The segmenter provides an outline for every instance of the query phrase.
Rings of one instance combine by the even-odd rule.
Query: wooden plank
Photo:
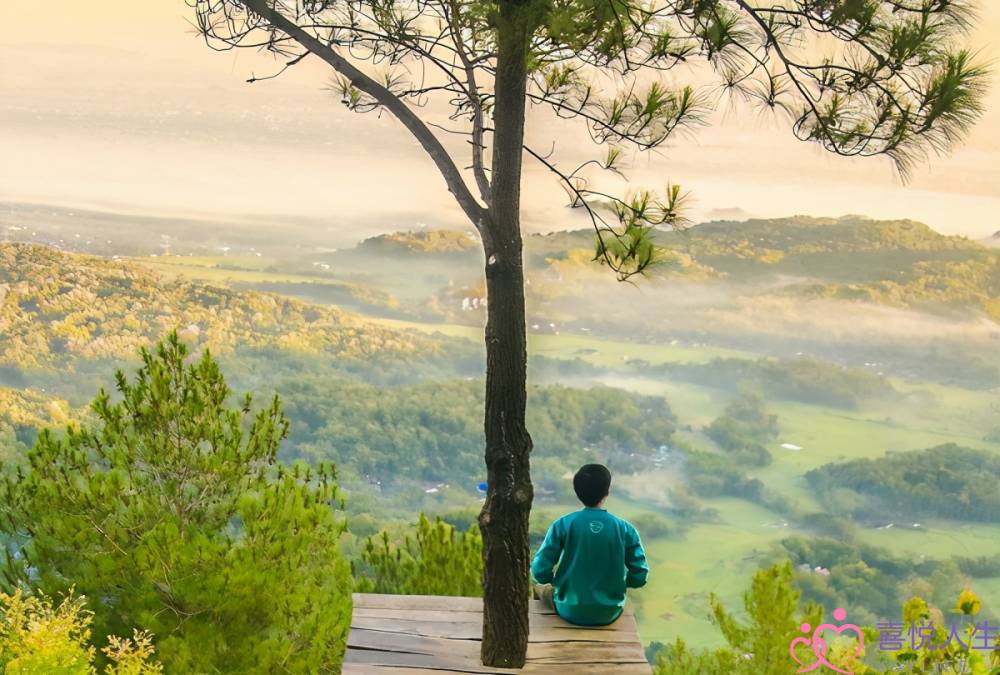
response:
[[[540,665],[527,664],[525,668],[520,670],[483,670],[445,669],[430,667],[398,665],[381,665],[350,663],[345,663],[341,675],[429,675],[433,673],[459,673],[472,674],[487,673],[505,675],[509,673],[518,673],[530,675],[651,675],[651,666],[640,664],[622,664],[614,666],[613,670],[604,664]]]
[[[345,663],[340,671],[342,675],[429,675],[433,673],[453,673],[464,674],[474,673],[477,671],[459,670],[444,670],[436,668],[431,668],[400,666],[388,666],[365,664]]]
[[[482,612],[482,598],[449,596],[404,595],[370,594],[355,593],[352,597],[355,607],[387,609],[405,609],[409,610],[418,609],[460,611],[475,611]],[[555,614],[553,610],[537,600],[529,600],[529,613],[542,614]],[[635,612],[629,603],[623,611],[623,615],[628,616]]]
[[[355,607],[387,609],[419,609],[459,611],[472,611],[483,612],[483,599],[476,597],[408,595],[366,594],[355,593],[352,597]],[[555,612],[538,600],[529,600],[529,613],[551,614]]]
[[[430,622],[391,618],[355,617],[352,622],[352,629],[364,629],[385,632],[458,639],[480,639],[482,632],[481,622]],[[587,641],[602,642],[639,642],[639,637],[636,631],[620,631],[579,629],[570,625],[556,626],[533,626],[529,637],[530,643]],[[387,635],[386,640],[392,640]]]
[[[455,621],[464,623],[474,621],[482,622],[482,614],[478,612],[459,612],[432,610],[412,610],[377,608],[355,608],[354,617],[379,618],[396,618],[415,621]]]
[[[440,649],[455,649],[454,641],[479,643],[481,634],[470,630],[462,631],[446,628],[435,631],[429,631],[405,625],[404,630],[353,626],[347,640],[348,647],[357,647],[367,649],[380,649],[388,651],[420,651],[426,653],[435,653],[434,644]],[[578,645],[594,644],[633,647],[641,653],[638,635],[611,633],[581,633],[551,629],[539,634],[533,634],[528,645],[545,645],[547,649],[538,652],[548,653],[549,647],[563,645],[568,650],[576,649]],[[464,649],[464,645],[459,645],[458,649]]]
[[[354,618],[378,619],[398,619],[412,621],[474,623],[481,626],[482,616],[480,612],[406,609],[372,608],[355,607]],[[591,627],[573,626],[554,614],[529,614],[529,630],[533,631],[548,627],[564,627],[584,631],[605,631],[635,633],[637,629],[634,616],[623,616],[612,625]]]
[[[624,663],[608,665],[609,664],[582,664],[578,663],[565,665],[557,664],[537,664],[527,663],[524,669],[510,672],[517,673],[527,673],[534,675],[651,675],[652,669],[647,662],[641,663]]]
[[[647,663],[611,663],[607,662],[589,663],[549,663],[527,662],[525,669],[507,669],[487,667],[477,663],[440,655],[408,654],[357,649],[349,649],[345,657],[344,673],[362,673],[375,672],[374,666],[382,666],[384,671],[393,672],[400,667],[433,672],[435,671],[500,675],[521,673],[561,675],[567,675],[635,673],[650,675],[651,669]]]
[[[534,675],[605,675],[610,672],[632,675],[649,675],[652,669],[645,661],[634,615],[630,608],[614,625],[599,627],[582,627],[569,624],[536,601],[531,601],[528,661],[524,669],[514,670],[483,667],[479,660],[482,619],[482,599],[427,596],[395,596],[371,594],[354,594],[355,605],[343,672],[348,675],[364,674],[429,675],[433,673],[463,673],[481,675],[504,675],[508,673],[524,673]]]
[[[411,654],[357,649],[348,649],[345,655],[345,667],[349,664],[363,664],[367,666],[399,666],[471,673],[503,674],[509,672],[519,672],[515,670],[488,668],[478,663],[439,655]],[[366,668],[363,672],[368,672]]]
[[[425,636],[405,633],[389,633],[381,631],[356,628],[350,631],[347,644],[349,649],[356,648],[407,653],[451,655],[456,658],[470,658],[478,662],[480,646],[479,639]],[[631,640],[619,641],[576,641],[555,640],[548,642],[532,641],[529,645],[527,657],[529,661],[541,661],[555,663],[598,662],[605,661],[617,663],[646,661],[643,652],[637,642]]]
[[[449,637],[457,639],[480,639],[482,632],[481,620],[477,622],[436,621],[418,621],[394,618],[363,617],[354,617],[351,628],[403,633],[433,637]]]
[[[363,649],[413,654],[440,655],[455,659],[470,659],[478,664],[480,656],[480,640],[431,637],[408,634],[382,632],[363,629],[352,629],[349,634],[347,644],[348,649]]]
[[[601,643],[639,643],[639,636],[634,633],[620,633],[605,631],[596,631],[585,634],[565,631],[558,628],[552,628],[534,632],[529,639],[529,644],[560,643],[575,644],[584,642]]]
[[[417,609],[482,612],[483,606],[483,598],[469,597],[445,596],[369,594],[354,593],[352,599],[355,607],[390,609],[402,609],[413,610]]]
[[[579,626],[569,623],[557,615],[529,615],[529,632],[549,628],[556,628],[577,631],[584,633],[606,632],[634,634],[638,633],[637,624],[634,616],[622,616],[612,624],[601,626]]]
[[[570,643],[539,643],[529,644],[527,656],[528,662],[561,664],[576,663],[598,663],[611,664],[634,663],[646,663],[645,656],[641,647],[633,642],[574,642]]]

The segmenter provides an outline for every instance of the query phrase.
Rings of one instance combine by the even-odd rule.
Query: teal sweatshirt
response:
[[[615,621],[623,611],[627,588],[639,588],[646,584],[648,568],[638,532],[630,523],[602,509],[588,507],[559,518],[550,527],[542,544],[531,565],[532,574],[538,583],[551,583],[554,588],[554,605],[559,616],[571,623],[582,625],[606,625]]]

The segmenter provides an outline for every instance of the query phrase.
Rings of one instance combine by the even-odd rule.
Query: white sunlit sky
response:
[[[278,80],[245,84],[247,76],[272,72],[274,62],[251,51],[216,53],[208,50],[189,25],[190,11],[181,0],[107,0],[102,2],[13,0],[0,7],[0,145],[0,201],[86,207],[126,213],[227,218],[294,218],[364,235],[406,227],[462,225],[462,216],[423,152],[391,117],[349,113],[328,88],[330,73],[320,63],[305,62]],[[690,215],[696,220],[725,216],[842,215],[848,213],[921,220],[946,233],[983,237],[1000,229],[1000,87],[991,88],[985,117],[965,143],[948,157],[933,157],[904,185],[886,159],[847,160],[794,140],[784,120],[724,106],[711,126],[675,140],[656,154],[636,156],[628,173],[632,187],[661,188],[668,181],[678,182],[694,196]],[[540,232],[580,225],[565,207],[565,196],[549,175],[527,158],[525,182],[525,227]],[[556,158],[567,167],[591,153],[582,128],[537,109],[529,117],[529,141],[547,150],[555,140]],[[980,27],[968,40],[988,62],[1000,55],[994,36],[1000,31],[1000,3],[983,1]]]

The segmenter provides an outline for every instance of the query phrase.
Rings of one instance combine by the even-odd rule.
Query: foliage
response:
[[[986,557],[978,559],[954,558],[949,559],[921,558],[894,555],[890,551],[845,537],[812,537],[793,536],[782,540],[776,547],[775,560],[790,560],[795,567],[795,583],[804,598],[827,607],[850,607],[856,619],[870,623],[894,614],[901,603],[913,595],[919,595],[938,605],[945,605],[969,584],[975,585],[975,579],[993,577],[998,560]],[[996,613],[1000,606],[987,607],[987,614]]]
[[[995,645],[983,644],[985,639],[975,637],[977,631],[982,631],[982,624],[974,623],[980,607],[979,599],[970,590],[965,590],[959,596],[952,611],[956,618],[947,626],[942,613],[933,609],[920,597],[912,597],[902,606],[902,622],[895,625],[891,630],[897,630],[905,636],[914,633],[921,634],[930,627],[933,632],[929,639],[916,644],[912,638],[903,640],[902,648],[889,650],[889,666],[884,672],[889,674],[901,670],[918,675],[928,675],[942,673],[946,675],[960,675],[966,673],[981,675],[993,674],[1000,670],[1000,637],[996,638]],[[882,669],[862,668],[858,670],[859,675],[873,675]],[[954,640],[953,631],[958,632],[958,638]]]
[[[318,355],[336,355],[344,359],[364,360],[373,353],[400,358],[418,352],[435,353],[435,341],[368,323],[332,307],[318,307],[278,296],[193,283],[184,279],[166,280],[137,265],[85,256],[71,255],[37,246],[0,244],[0,283],[6,291],[0,299],[0,365],[23,370],[59,367],[75,360],[118,359],[149,345],[170,329],[177,329],[184,340],[223,354],[236,348],[275,348]]]
[[[697,496],[708,498],[727,496],[740,498],[757,503],[779,513],[786,513],[791,511],[793,507],[784,497],[767,488],[760,479],[748,477],[744,470],[734,464],[728,457],[719,454],[693,450],[684,450],[683,471],[687,479],[688,488]]]
[[[103,390],[92,404],[93,426],[68,428],[63,435],[44,430],[28,456],[29,467],[8,477],[0,488],[1,530],[17,543],[4,572],[9,583],[31,584],[52,595],[74,587],[93,600],[94,630],[101,635],[121,634],[133,624],[157,636],[157,650],[167,670],[179,672],[270,670],[328,672],[338,669],[350,616],[350,573],[336,546],[345,523],[334,511],[340,499],[332,466],[286,468],[276,463],[277,449],[289,426],[277,398],[255,412],[249,394],[235,408],[227,405],[231,393],[209,353],[189,364],[186,347],[174,334],[151,350],[141,350],[142,365],[131,382],[121,371],[117,375],[118,402]]]
[[[860,302],[911,309],[953,316],[957,307],[969,314],[1000,318],[997,298],[1000,293],[1000,250],[987,248],[964,237],[941,235],[922,223],[906,220],[874,220],[858,216],[824,218],[800,217],[702,223],[679,232],[658,232],[653,279],[696,282],[712,288],[725,287],[748,302],[750,297],[794,301],[855,303]],[[554,315],[569,299],[584,296],[590,308],[596,299],[586,292],[594,288],[608,289],[612,281],[592,264],[592,231],[578,230],[525,237],[528,306],[541,316]],[[432,307],[426,307],[428,318],[464,323],[478,322],[479,313],[461,310],[461,300],[470,293],[457,294],[455,288],[475,289],[480,282],[480,271],[473,265],[454,264],[443,274],[435,256],[409,255],[406,267],[424,279],[438,277],[440,292]],[[371,281],[398,294],[413,286],[412,276],[392,272]],[[350,250],[339,253],[338,265],[353,263],[363,270],[372,267],[371,257]],[[822,387],[809,387],[807,364],[803,363],[802,377],[787,382],[822,398]],[[848,389],[831,393],[849,397],[834,405],[851,407],[853,382],[847,380]],[[816,374],[837,383],[836,366]],[[607,301],[610,305],[621,297],[617,288]],[[770,397],[778,394],[765,388]]]
[[[20,588],[11,595],[0,593],[0,670],[11,675],[44,673],[54,675],[88,675],[98,672],[93,664],[97,650],[90,644],[92,615],[85,607],[85,598],[69,594],[56,607],[50,597],[39,594],[26,595]],[[131,638],[109,637],[109,645],[102,650],[109,661],[103,672],[109,675],[155,675],[162,672],[162,667],[154,660],[151,634],[136,630]]]
[[[772,459],[770,452],[762,445],[777,437],[778,433],[777,417],[766,412],[763,397],[751,390],[743,389],[738,396],[727,407],[722,416],[713,421],[705,430],[706,434],[737,461],[752,466],[763,466],[769,464]]]
[[[0,667],[7,673],[24,673],[43,672],[88,674],[94,672],[92,665],[96,649],[89,644],[91,616],[86,612],[83,598],[68,596],[58,607],[54,607],[51,599],[45,596],[25,596],[20,589],[12,595],[0,594],[3,612],[0,617]]]
[[[416,354],[404,370],[388,354],[351,365],[350,360],[331,362],[312,354],[276,349],[238,349],[218,359],[240,388],[260,392],[279,390],[287,412],[295,423],[281,454],[285,459],[334,460],[346,478],[368,477],[386,484],[449,481],[469,489],[482,479],[481,448],[482,420],[476,411],[483,403],[480,380],[448,379],[481,368],[481,356],[472,344],[448,342],[448,363],[429,354]],[[550,385],[531,387],[529,417],[537,449],[534,459],[545,471],[539,472],[536,493],[541,499],[572,496],[560,476],[586,461],[606,461],[626,472],[642,466],[660,445],[671,442],[676,419],[664,399],[606,387],[582,389]],[[13,405],[7,410],[0,410],[0,447],[12,459],[26,455],[26,445],[4,435],[4,419],[23,420],[18,426],[9,426],[27,441],[34,438],[37,429],[51,421],[85,418],[83,411],[60,404],[48,404],[41,395],[26,401],[24,392],[13,392]],[[75,398],[94,381],[102,382],[111,366],[103,362],[77,362],[74,378],[61,377],[45,387]],[[581,363],[550,360],[532,362],[536,377],[552,370],[573,375],[586,366]]]
[[[706,223],[688,231],[683,236],[672,235],[667,238],[671,245],[724,274],[744,281],[767,274],[780,273],[843,282],[863,283],[902,277],[908,280],[914,277],[913,265],[937,261],[990,260],[995,255],[993,251],[964,237],[942,235],[923,223],[910,220],[875,220],[861,216],[850,215],[837,218],[799,216],[771,219],[751,219],[743,222],[721,221]],[[901,264],[890,268],[890,260]]]
[[[677,536],[683,529],[680,525],[659,514],[650,512],[643,512],[629,518],[631,523],[645,540],[650,541]]]
[[[692,653],[681,638],[660,653],[656,669],[658,675],[678,673],[682,675],[698,675],[723,672],[752,675],[784,675],[789,672],[790,660],[788,651],[791,640],[800,635],[799,626],[806,622],[816,626],[822,621],[822,608],[809,604],[800,610],[799,595],[792,584],[793,574],[791,564],[787,562],[757,571],[750,588],[744,595],[743,603],[747,618],[744,623],[727,610],[715,595],[710,598],[712,622],[719,628],[727,646],[710,652]]]
[[[50,424],[64,425],[69,419],[70,410],[66,402],[58,399],[48,398],[36,389],[18,390],[0,387],[0,464],[20,462],[37,435],[37,430]]]
[[[101,650],[109,662],[106,672],[110,675],[144,675],[148,673],[162,673],[162,665],[149,662],[154,653],[152,636],[148,633],[134,630],[132,638],[120,638],[116,636],[109,636],[107,645]]]
[[[707,222],[675,233],[665,232],[657,234],[658,256],[671,273],[693,281],[733,282],[740,285],[744,292],[761,293],[758,283],[779,284],[779,293],[806,300],[827,299],[868,302],[892,306],[923,309],[974,308],[997,320],[1000,316],[997,298],[1000,293],[1000,250],[989,248],[963,237],[941,235],[922,223],[910,220],[874,220],[859,216],[828,218],[798,216],[786,218]],[[530,237],[526,244],[530,259],[539,259],[568,276],[575,258],[569,254],[585,246],[592,234],[584,230]]]
[[[470,486],[482,478],[481,440],[482,422],[478,412],[484,400],[480,381],[447,381],[380,389],[357,381],[303,376],[282,386],[283,397],[298,425],[291,438],[299,455],[312,459],[333,460],[387,486],[407,480],[458,481]],[[555,459],[569,467],[591,461],[605,461],[625,471],[637,467],[673,436],[675,418],[665,400],[601,386],[582,390],[559,386],[530,388],[528,417],[538,457]]]
[[[800,625],[818,626],[823,620],[823,609],[812,602],[801,608],[799,594],[794,588],[791,563],[786,561],[756,572],[750,589],[744,595],[745,621],[740,621],[715,598],[711,597],[712,618],[727,643],[724,647],[696,652],[689,649],[682,638],[659,649],[655,672],[659,675],[713,675],[721,672],[752,675],[784,675],[795,667],[789,652],[793,639],[803,636]],[[959,641],[952,638],[951,628],[945,625],[942,615],[920,597],[913,597],[902,604],[902,623],[881,623],[879,628],[862,627],[866,645],[858,657],[858,641],[842,637],[828,643],[829,651],[823,650],[828,662],[841,669],[860,675],[872,675],[904,672],[926,675],[933,673],[987,675],[1000,665],[1000,639],[992,646],[977,643],[974,636],[984,625],[971,623],[980,608],[979,599],[967,589],[960,594],[953,610],[960,618],[954,625],[961,633]],[[934,635],[924,643],[918,644],[907,638],[913,628],[932,625]],[[815,656],[810,650],[802,661],[807,665],[815,663]],[[892,646],[893,635],[901,635],[898,648]],[[893,631],[880,639],[880,630]]]
[[[800,297],[860,300],[901,307],[941,307],[959,305],[975,307],[997,320],[1000,314],[995,298],[1000,294],[1000,253],[962,237],[949,237],[938,234],[922,223],[911,221],[876,221],[854,217],[829,219],[797,217],[792,219],[752,220],[745,223],[710,223],[693,229],[690,236],[673,239],[669,242],[701,263],[741,281],[784,275],[812,280],[793,289]]]
[[[368,539],[361,557],[365,570],[364,577],[359,580],[359,589],[368,592],[396,594],[482,597],[482,538],[477,523],[470,526],[465,533],[457,532],[455,528],[440,519],[431,521],[422,513],[413,537],[407,535],[399,546],[391,545],[388,531]]]
[[[740,223],[732,221],[716,221],[707,223],[680,236],[672,236],[678,243],[687,242],[685,249],[701,259],[719,262],[728,259],[734,267],[741,260],[755,260],[762,250],[782,251],[782,263],[798,256],[810,256],[822,265],[819,275],[835,274],[840,263],[846,261],[846,256],[830,258],[829,254],[859,254],[903,252],[916,256],[921,253],[939,255],[943,259],[956,253],[989,255],[989,249],[965,237],[942,235],[923,223],[912,220],[878,220],[856,215],[847,215],[837,218],[798,216],[770,219],[753,218]],[[864,256],[852,266],[840,267],[839,273],[855,277],[861,269],[877,274],[885,274],[887,270],[877,270]],[[735,275],[737,269],[724,267],[722,271]],[[801,269],[805,264],[804,258],[798,265]]]
[[[858,368],[844,368],[828,362],[809,358],[752,360],[732,358],[717,358],[705,363],[666,364],[658,369],[669,376],[715,387],[735,388],[741,385],[754,387],[773,398],[841,408],[856,408],[866,399],[891,396],[894,392],[893,386],[883,377]]]
[[[398,232],[375,236],[361,242],[358,247],[360,251],[395,256],[415,254],[450,255],[472,252],[477,254],[480,247],[478,241],[467,233],[450,230],[423,230],[419,231]]]
[[[806,478],[826,499],[826,503],[831,512],[869,519],[891,520],[916,514],[989,522],[1000,522],[1000,459],[992,452],[962,447],[955,444],[947,444],[914,452],[888,453],[880,458],[854,460],[838,464],[828,464],[807,473]]]

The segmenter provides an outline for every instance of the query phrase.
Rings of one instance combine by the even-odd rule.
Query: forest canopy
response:
[[[947,444],[917,451],[888,453],[880,458],[855,460],[838,464],[830,464],[806,473],[806,479],[819,491],[831,513],[850,514],[862,519],[887,521],[919,515],[989,522],[1000,522],[1000,457],[994,452]]]

